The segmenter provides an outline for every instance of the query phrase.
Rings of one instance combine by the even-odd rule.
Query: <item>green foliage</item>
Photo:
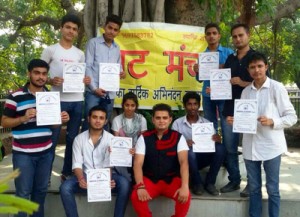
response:
[[[9,186],[7,183],[10,180],[16,178],[19,174],[19,172],[20,171],[16,170],[10,174],[2,180],[0,180],[0,214],[5,214],[3,213],[10,214],[16,214],[19,212],[25,212],[29,214],[32,214],[33,212],[38,210],[39,205],[36,203],[27,200],[22,198],[7,194],[4,194],[5,191],[8,190]]]
[[[281,19],[276,27],[276,31],[274,31],[274,23],[271,23],[255,27],[255,31],[252,32],[251,41],[251,46],[255,49],[264,53],[268,56],[269,67],[273,78],[286,84],[295,82],[300,88],[300,43],[299,45],[300,37],[300,23],[299,25],[300,17],[300,12],[295,13],[295,20],[287,19]]]

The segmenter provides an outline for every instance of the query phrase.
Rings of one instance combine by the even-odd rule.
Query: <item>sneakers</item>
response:
[[[240,192],[240,197],[249,197],[250,193],[249,195],[249,188],[248,183],[245,188]]]
[[[215,185],[211,184],[209,184],[205,186],[205,190],[210,194],[215,196],[219,195],[219,191],[216,189]]]
[[[197,185],[194,185],[192,188],[192,193],[196,195],[202,195],[204,191],[203,185],[201,184]]]
[[[221,194],[222,193],[226,193],[234,191],[240,189],[240,184],[235,183],[231,182],[229,182],[229,183],[220,189]]]

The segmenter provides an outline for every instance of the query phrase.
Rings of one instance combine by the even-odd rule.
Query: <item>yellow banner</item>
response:
[[[122,98],[124,94],[130,91],[135,93],[139,99],[140,108],[150,109],[154,104],[161,103],[167,103],[174,109],[178,109],[178,105],[182,105],[182,98],[185,93],[189,91],[196,91],[200,93],[202,84],[196,81],[196,74],[193,69],[193,65],[198,62],[198,53],[204,51],[207,46],[204,36],[204,28],[191,26],[161,23],[153,23],[140,22],[136,23],[124,23],[118,36],[115,41],[120,45],[121,51],[122,66],[126,73],[126,78],[121,81],[121,87],[117,95],[115,102],[115,107],[120,107]]]

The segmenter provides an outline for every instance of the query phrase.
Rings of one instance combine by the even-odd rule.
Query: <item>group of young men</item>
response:
[[[37,217],[44,216],[43,207],[55,152],[60,132],[60,126],[46,126],[40,127],[36,125],[35,92],[48,91],[44,85],[51,84],[51,91],[59,91],[61,95],[62,122],[67,122],[66,147],[61,179],[60,193],[67,216],[76,217],[78,214],[74,193],[87,191],[86,170],[108,167],[109,153],[109,143],[112,136],[107,130],[107,123],[110,118],[116,94],[99,88],[99,63],[120,63],[120,47],[113,41],[120,31],[122,20],[116,15],[108,16],[104,28],[104,34],[88,41],[85,54],[73,45],[81,23],[79,18],[74,15],[65,15],[62,20],[60,41],[44,50],[40,59],[33,59],[28,66],[28,75],[29,81],[26,85],[10,95],[6,102],[1,126],[12,128],[13,139],[13,168],[20,168],[21,174],[15,181],[16,195],[40,203],[39,210],[32,215]],[[187,216],[191,199],[190,186],[194,194],[201,195],[205,190],[212,195],[220,194],[215,185],[217,175],[225,160],[230,182],[219,190],[223,193],[234,191],[240,188],[241,177],[239,169],[238,154],[239,134],[232,132],[232,125],[235,99],[257,97],[253,92],[254,86],[258,92],[270,91],[266,88],[260,89],[265,82],[270,80],[267,76],[267,63],[262,55],[255,52],[249,47],[250,34],[248,26],[240,23],[232,27],[231,34],[236,51],[220,46],[221,33],[217,24],[208,24],[205,28],[205,36],[208,46],[205,52],[219,52],[220,60],[220,68],[231,68],[232,100],[210,100],[210,81],[204,82],[202,91],[204,118],[198,115],[201,98],[196,92],[187,92],[182,100],[187,115],[174,121],[171,130],[172,114],[170,106],[163,104],[154,105],[152,119],[155,129],[147,131],[140,136],[135,147],[133,170],[135,184],[132,191],[131,177],[127,177],[117,172],[112,173],[111,187],[117,194],[114,216],[124,216],[128,200],[131,194],[132,204],[138,216],[143,217],[152,216],[147,202],[162,194],[175,201],[175,217]],[[279,216],[279,174],[280,156],[286,149],[283,133],[277,134],[277,141],[263,138],[265,134],[258,131],[257,135],[244,136],[243,141],[248,147],[243,152],[248,173],[249,186],[240,196],[248,196],[247,190],[250,190],[250,216],[260,216],[261,182],[259,169],[261,163],[270,164],[271,175],[267,176],[267,187],[270,198],[269,211],[271,216]],[[268,135],[273,135],[273,129],[283,132],[283,127],[291,126],[297,119],[292,106],[285,95],[284,88],[271,80],[272,85],[278,88],[271,93],[277,94],[274,99],[265,93],[261,93],[263,97],[268,97],[269,101],[258,107],[263,111],[268,103],[279,103],[278,115],[273,110],[261,114],[258,120],[263,132],[266,126]],[[62,93],[63,74],[63,63],[86,62],[86,76],[82,81],[86,86],[85,96],[80,93]],[[215,143],[215,153],[193,153],[192,148],[192,123],[213,122],[216,132],[212,139]],[[260,140],[265,144],[274,144],[280,141],[281,148],[275,148],[272,154],[255,154],[250,147],[254,146],[255,152],[260,153]],[[199,169],[210,165],[209,171],[204,182],[200,177]],[[85,120],[79,135],[83,108],[85,102]],[[218,135],[218,117],[220,117],[222,136]],[[125,73],[121,70],[120,77],[124,79]],[[27,216],[24,212],[16,216]],[[242,93],[245,87],[249,93]],[[198,64],[193,68],[198,71]],[[48,70],[51,76],[48,80]]]

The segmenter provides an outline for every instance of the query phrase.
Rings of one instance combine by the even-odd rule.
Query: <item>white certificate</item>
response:
[[[111,187],[110,183],[111,183],[110,171],[109,167],[104,169],[93,169],[87,170],[87,194],[88,202],[109,201],[111,201]]]
[[[238,99],[240,100],[235,100],[234,107],[234,115],[233,128],[233,132],[243,133],[256,134],[257,126],[258,109],[257,100],[243,99]]]
[[[114,137],[113,139],[112,137],[111,143],[110,150],[111,148],[110,157],[110,166],[114,166],[131,167],[132,165],[132,156],[129,151],[132,147],[132,138],[126,137]]]
[[[84,92],[85,86],[84,82],[83,84],[84,75],[85,77],[85,72],[86,64],[84,63],[66,63],[64,64],[63,73],[63,80],[64,78],[63,87],[63,92],[73,92],[71,93],[78,92]]]
[[[192,124],[192,139],[194,143],[193,146],[193,152],[215,152],[215,143],[212,139],[212,137],[214,134],[214,130],[213,123],[209,122],[210,123],[198,123]]]
[[[116,63],[99,63],[99,88],[103,89],[106,91],[119,91],[120,83],[120,64]]]
[[[198,62],[199,66],[199,80],[210,80],[210,69],[219,69],[219,53],[217,52],[202,52],[204,53],[199,53],[199,58]]]
[[[232,86],[230,82],[231,76],[231,70],[230,68],[227,68],[223,69],[216,69],[210,70],[210,89],[211,87],[210,98],[213,100],[223,100],[232,99]]]
[[[61,114],[60,97],[60,93],[58,92],[36,92],[36,112],[37,110],[36,116],[36,120],[37,126],[50,125],[57,125],[62,123],[61,120]]]

